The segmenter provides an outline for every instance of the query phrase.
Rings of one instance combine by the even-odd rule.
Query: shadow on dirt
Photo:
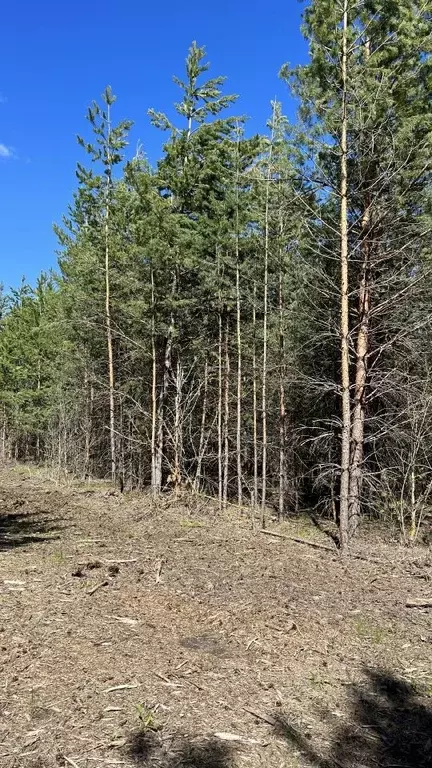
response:
[[[21,511],[15,502],[16,509],[6,509],[0,505],[0,551],[3,551],[17,548],[48,540],[54,540],[60,537],[54,534],[58,528],[55,521],[46,516],[40,512],[29,512]]]
[[[432,768],[432,706],[409,684],[386,671],[366,669],[367,682],[363,685],[354,686],[350,695],[350,724],[339,726],[333,738],[329,752],[323,755],[315,749],[308,735],[302,733],[289,722],[289,718],[277,716],[276,733],[298,749],[302,755],[306,764],[320,768],[361,768],[378,765],[382,768]]]
[[[160,768],[228,768],[232,765],[231,756],[231,750],[229,746],[213,738],[205,739],[196,739],[174,736],[168,739],[162,739],[159,734],[143,731],[132,735],[125,749],[128,758],[132,760],[137,766],[154,766]]]

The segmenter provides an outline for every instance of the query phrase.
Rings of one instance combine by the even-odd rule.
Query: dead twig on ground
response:
[[[73,768],[79,768],[78,764],[71,758],[66,757],[68,756],[63,756],[63,758],[66,764],[70,765]]]
[[[164,560],[161,558],[157,561],[156,566],[156,584],[159,584],[161,581],[161,574]]]
[[[330,551],[333,554],[337,554],[337,551],[335,547],[332,547],[305,539],[285,534],[283,534],[267,530],[260,530],[260,533],[283,539],[294,541],[294,542],[310,546],[314,548]]]
[[[420,599],[416,599],[408,600],[406,603],[406,607],[411,608],[432,608],[432,598],[418,598]]]
[[[247,707],[243,707],[243,710],[258,719],[274,727],[277,725],[277,721],[272,717],[256,711]]]
[[[99,583],[89,590],[87,590],[87,595],[92,595],[101,588],[109,585],[109,580],[105,580]]]
[[[140,687],[140,683],[134,683],[132,684],[123,684],[115,686],[113,686],[109,688],[104,690],[103,693],[108,693],[120,691],[130,689],[134,689]]]

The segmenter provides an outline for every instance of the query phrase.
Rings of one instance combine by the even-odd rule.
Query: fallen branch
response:
[[[214,735],[217,738],[224,741],[234,742],[238,742],[246,744],[257,744],[263,746],[267,743],[255,739],[244,737],[240,735],[227,732],[215,732]]]
[[[88,595],[92,595],[98,590],[101,588],[109,585],[109,581],[107,580],[105,580],[99,583],[89,590],[87,592]]]
[[[260,533],[278,538],[290,540],[298,543],[310,546],[314,548],[321,549],[331,552],[333,554],[337,554],[337,549],[329,546],[301,538],[275,532],[263,529]]]
[[[103,693],[107,693],[119,691],[129,689],[133,689],[139,687],[140,685],[139,683],[135,683],[133,684],[123,684],[115,686],[109,688],[104,690]]]
[[[191,685],[197,689],[197,690],[201,691],[205,690],[203,687],[187,677],[184,677],[185,682],[189,683]]]
[[[163,564],[163,559],[161,558],[157,561],[156,568],[156,584],[159,584],[161,581],[161,575]]]
[[[69,764],[73,768],[79,768],[78,764],[72,759],[65,756],[63,756],[65,763]]]
[[[182,687],[181,684],[170,681],[168,678],[156,671],[153,673],[167,685],[171,687]]]
[[[340,555],[339,550],[336,548],[301,538],[264,529],[260,529],[260,533],[271,536],[292,541],[309,546],[314,548],[331,552],[334,555]],[[379,565],[387,565],[384,561],[369,557],[364,555],[353,553],[349,553],[349,557],[363,561],[373,563]]]
[[[243,710],[248,713],[260,720],[274,727],[277,725],[277,721],[272,717],[264,714],[262,714],[254,710],[250,709],[246,707],[243,707]]]
[[[432,608],[432,598],[425,598],[423,599],[422,598],[418,599],[408,600],[406,603],[406,607],[411,608]]]

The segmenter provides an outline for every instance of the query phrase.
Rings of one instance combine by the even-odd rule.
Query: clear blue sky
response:
[[[240,95],[236,112],[250,116],[250,131],[263,131],[270,109],[270,101],[275,95],[283,101],[286,114],[294,116],[286,86],[278,78],[278,70],[285,61],[295,64],[305,61],[307,49],[300,32],[302,5],[296,0],[276,0],[266,3],[261,0],[122,0],[68,0],[64,2],[23,0],[17,3],[5,2],[2,12],[2,44],[0,48],[0,280],[6,287],[18,285],[23,274],[32,283],[40,271],[56,265],[56,242],[51,223],[60,220],[76,186],[75,165],[77,160],[85,161],[85,154],[76,144],[75,135],[86,131],[86,107],[109,83],[118,97],[115,119],[126,117],[136,121],[131,136],[131,153],[139,139],[152,163],[160,154],[162,135],[148,123],[148,107],[169,112],[178,90],[171,80],[173,74],[182,75],[184,59],[190,42],[196,38],[199,45],[206,45],[213,75],[228,76],[226,91]]]

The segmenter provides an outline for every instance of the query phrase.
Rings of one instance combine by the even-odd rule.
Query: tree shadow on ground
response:
[[[228,768],[232,765],[231,758],[232,751],[229,746],[213,738],[194,738],[182,736],[174,736],[162,739],[160,735],[150,731],[139,731],[131,736],[125,749],[127,755],[137,766],[158,766],[158,768]]]
[[[314,748],[313,743],[284,717],[278,716],[276,728],[277,734],[298,748],[307,764],[321,768],[368,768],[373,765],[382,768],[432,768],[432,706],[413,686],[386,671],[366,669],[367,684],[354,686],[350,695],[351,723],[337,727],[328,753],[322,754]]]
[[[54,540],[58,538],[55,534],[56,526],[54,521],[45,516],[39,512],[21,512],[17,510],[7,510],[0,508],[0,552],[6,550],[13,549],[48,540]]]

